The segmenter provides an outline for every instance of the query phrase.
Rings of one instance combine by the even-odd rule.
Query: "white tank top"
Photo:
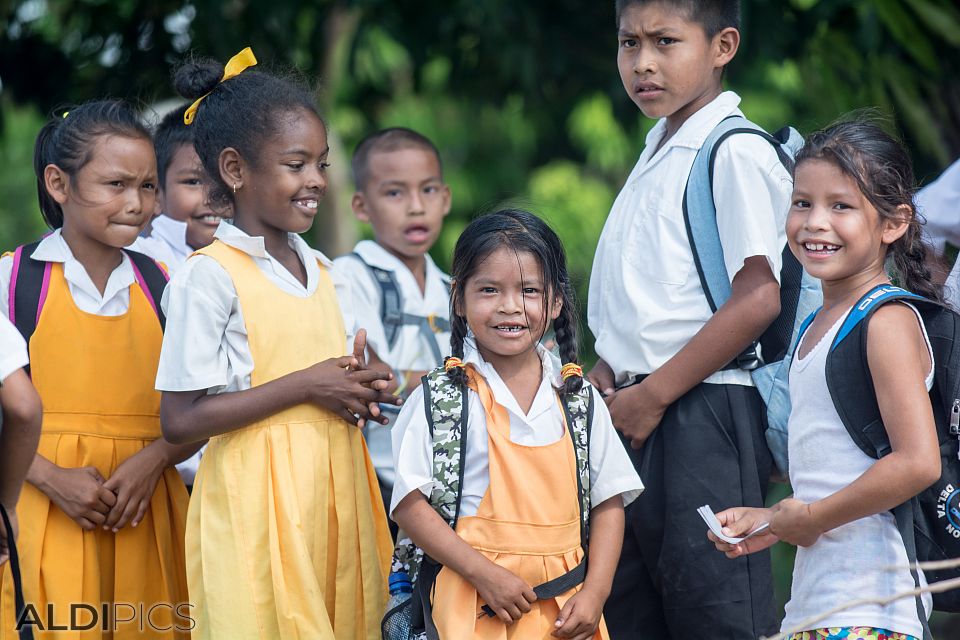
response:
[[[849,601],[870,598],[885,598],[914,588],[914,581],[909,570],[890,571],[885,568],[908,565],[905,548],[892,513],[888,511],[854,521],[825,533],[810,547],[797,547],[790,601],[786,605],[782,630],[792,629],[808,619]],[[834,406],[825,380],[825,365],[830,346],[845,318],[846,313],[804,358],[796,357],[790,369],[790,394],[792,409],[788,425],[788,435],[790,479],[796,499],[808,503],[822,499],[848,486],[876,462],[861,451],[849,436]],[[922,626],[917,614],[915,598],[906,598],[887,605],[863,605],[835,614],[816,624],[814,628],[866,626],[922,637]],[[931,609],[931,596],[926,595],[923,601],[928,616]],[[926,380],[928,390],[933,380],[933,366]],[[927,584],[920,573],[921,584]]]

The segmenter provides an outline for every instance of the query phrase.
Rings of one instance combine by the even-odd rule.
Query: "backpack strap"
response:
[[[136,251],[123,249],[131,260],[131,264],[137,282],[155,313],[161,325],[161,330],[165,330],[165,316],[159,305],[164,290],[169,280],[169,275],[156,261],[146,255]]]
[[[22,618],[25,610],[25,601],[23,593],[19,558],[11,522],[3,505],[0,505],[0,515],[5,532],[9,554],[9,563],[14,589],[15,611],[15,620],[19,622]],[[33,640],[32,625],[23,623],[18,632],[18,640]]]
[[[758,136],[768,141],[774,148],[781,162],[788,171],[792,171],[793,165],[792,154],[803,144],[799,133],[790,128],[783,128],[773,136],[742,116],[735,115],[722,120],[707,137],[694,160],[683,195],[682,206],[685,225],[698,275],[708,304],[714,313],[729,300],[732,290],[716,219],[717,213],[713,195],[713,172],[717,154],[723,142],[732,135],[749,134]],[[726,368],[739,368],[749,370],[759,365],[755,343]],[[798,281],[802,275],[802,269],[795,274]]]
[[[418,326],[422,335],[430,347],[435,362],[440,363],[443,359],[443,352],[436,337],[438,333],[451,331],[449,320],[433,315],[424,317],[403,312],[403,295],[393,271],[374,266],[368,263],[356,252],[350,253],[365,266],[380,289],[380,316],[389,348],[393,348],[399,338],[402,327],[406,325]],[[449,281],[444,282],[449,293]]]
[[[35,260],[31,257],[41,241],[37,241],[26,245],[19,246],[15,251],[8,296],[8,317],[21,334],[28,345],[37,325],[47,295],[52,267],[52,263]],[[30,369],[28,364],[24,369],[29,375]]]

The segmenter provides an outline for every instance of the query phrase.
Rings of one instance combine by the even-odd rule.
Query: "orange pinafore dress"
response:
[[[392,545],[376,477],[360,431],[335,414],[311,403],[292,407],[242,429],[211,438],[196,476],[187,525],[187,570],[191,599],[196,605],[198,624],[192,637],[208,640],[265,638],[315,640],[377,640],[387,595],[386,580]],[[216,260],[231,277],[240,302],[254,365],[250,385],[258,386],[326,359],[344,355],[344,325],[332,281],[326,268],[321,265],[319,286],[306,299],[283,292],[264,275],[248,255],[217,240],[198,252]]]
[[[462,538],[494,563],[507,569],[534,586],[561,576],[576,567],[583,557],[580,535],[580,511],[573,444],[568,430],[557,442],[540,446],[525,446],[511,441],[509,417],[505,408],[497,403],[486,381],[472,367],[468,367],[469,385],[479,396],[485,411],[489,449],[489,485],[475,516],[460,517],[455,530]],[[489,617],[481,612],[482,603],[473,585],[445,566],[438,574],[434,589],[433,616],[441,640],[481,639],[486,640],[551,640],[559,611],[580,586],[554,599],[539,600],[531,605],[531,611],[509,626],[496,617]],[[602,618],[594,639],[609,640]]]
[[[100,528],[86,532],[36,487],[25,483],[18,506],[20,561],[26,602],[34,606],[44,627],[34,626],[34,637],[61,640],[156,638],[188,638],[191,624],[184,567],[184,535],[188,495],[175,467],[168,467],[160,476],[144,519],[135,527],[128,525],[115,534]],[[138,284],[131,284],[129,310],[121,316],[101,316],[81,311],[72,299],[61,263],[52,263],[47,297],[29,346],[32,380],[43,402],[43,419],[38,454],[62,468],[94,467],[108,480],[119,465],[161,436],[159,417],[160,392],[153,390],[163,334],[155,312]],[[3,577],[3,605],[0,614],[0,639],[15,639],[12,580],[8,571]],[[80,630],[94,621],[89,609],[78,611],[76,625],[71,625],[71,603],[98,609],[99,620],[89,630]],[[104,602],[114,619],[104,625]]]

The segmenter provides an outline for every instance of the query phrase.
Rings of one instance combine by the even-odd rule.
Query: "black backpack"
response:
[[[885,303],[897,300],[908,302],[919,310],[932,347],[935,365],[934,380],[930,395],[940,448],[942,470],[941,477],[936,483],[908,502],[892,509],[911,563],[941,561],[960,557],[960,316],[948,307],[891,285],[878,285],[863,296],[847,315],[831,345],[826,362],[826,381],[835,407],[851,438],[866,455],[878,459],[892,452],[890,442],[883,424],[867,360],[867,332],[872,314]],[[960,589],[933,594],[934,609],[943,611],[960,612]],[[960,568],[925,570],[925,576],[929,583],[960,577]],[[926,620],[918,596],[917,603],[922,622]],[[805,321],[801,334],[805,331],[816,313]],[[917,572],[912,571],[918,585]]]

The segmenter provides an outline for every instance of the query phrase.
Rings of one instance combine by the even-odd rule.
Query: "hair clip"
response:
[[[465,369],[466,365],[460,358],[454,356],[450,356],[445,359],[444,363],[444,367],[445,371],[449,372],[455,368]]]
[[[583,371],[581,366],[575,363],[567,363],[562,366],[561,373],[562,380],[565,381],[572,377],[583,377]]]
[[[250,47],[246,47],[230,59],[225,66],[223,75],[218,84],[236,76],[246,69],[257,64],[257,61]],[[198,108],[202,100],[210,94],[210,91],[199,98],[194,102],[185,110],[183,119],[185,125],[190,125],[194,119]]]
[[[63,115],[62,113],[62,118],[65,119],[66,119],[69,113],[69,111],[64,111]]]

